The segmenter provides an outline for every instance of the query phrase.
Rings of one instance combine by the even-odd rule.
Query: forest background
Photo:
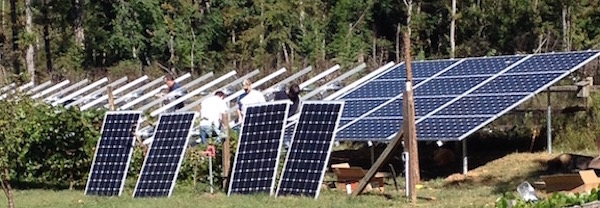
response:
[[[210,71],[223,73],[236,69],[240,75],[259,67],[265,73],[284,67],[295,71],[310,65],[322,70],[337,63],[348,67],[365,61],[372,69],[389,61],[402,62],[402,35],[406,27],[407,8],[402,0],[255,0],[48,0],[1,0],[0,71],[3,81],[28,80],[32,77],[40,80],[91,77],[131,75],[190,72],[196,75]],[[600,47],[600,0],[432,0],[414,2],[411,26],[412,55],[418,59],[428,59],[592,49]],[[452,13],[452,3],[456,3],[456,14]]]

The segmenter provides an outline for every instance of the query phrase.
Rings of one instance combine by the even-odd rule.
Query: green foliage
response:
[[[25,98],[15,98],[0,101],[0,129],[3,133],[0,137],[0,155],[1,153],[0,167],[8,169],[10,178],[15,181],[49,185],[54,186],[81,186],[85,184],[85,177],[88,173],[93,156],[93,152],[99,133],[102,112],[90,111],[82,112],[74,108],[68,109],[51,107]]]
[[[288,0],[233,0],[209,1],[154,0],[109,1],[89,0],[84,2],[82,17],[77,17],[75,1],[32,1],[34,27],[31,34],[24,32],[25,13],[23,1],[17,1],[17,22],[8,21],[2,32],[3,41],[2,54],[12,54],[2,64],[8,67],[14,58],[19,63],[23,56],[9,47],[13,41],[10,35],[14,25],[19,29],[18,42],[21,51],[27,43],[38,43],[36,66],[45,66],[46,50],[41,50],[44,35],[44,26],[48,26],[49,46],[49,56],[55,63],[55,69],[76,69],[93,70],[116,66],[125,61],[137,61],[145,65],[156,63],[186,71],[219,71],[234,68],[244,72],[260,67],[268,71],[280,68],[283,64],[290,69],[302,68],[308,65],[320,66],[336,64],[346,66],[361,62],[382,63],[396,59],[395,49],[397,34],[406,31],[407,8],[403,1],[343,0],[335,1],[313,0],[296,1]],[[456,27],[456,56],[460,57],[571,50],[591,49],[600,47],[600,30],[596,25],[600,24],[600,1],[515,0],[495,1],[466,0],[457,2]],[[435,0],[431,1],[415,1],[411,19],[413,55],[419,59],[446,58],[450,55],[450,1]],[[75,44],[75,20],[83,18],[85,39],[83,49]],[[563,34],[563,10],[568,26]],[[398,46],[404,45],[400,38]]]
[[[598,189],[594,188],[589,193],[585,193],[581,194],[579,193],[571,194],[573,193],[568,194],[560,192],[552,194],[551,196],[545,199],[541,200],[537,202],[528,202],[524,201],[519,197],[512,193],[506,193],[501,197],[496,200],[496,207],[503,208],[508,208],[512,207],[517,208],[543,208],[566,207],[578,205],[582,205],[590,202],[594,202],[600,200],[599,196]]]
[[[575,151],[584,150],[595,150],[595,145],[593,145],[600,134],[600,106],[600,94],[592,93],[590,98],[591,100],[590,108],[585,111],[571,113],[553,114],[552,123],[553,121],[553,129],[555,133],[553,142],[557,148],[562,149]]]

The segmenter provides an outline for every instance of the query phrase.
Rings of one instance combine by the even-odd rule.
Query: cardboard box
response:
[[[351,167],[346,163],[338,164],[332,165],[333,171],[337,178],[336,184],[336,188],[344,190],[349,193],[353,192],[358,186],[360,181],[365,175],[367,171],[359,167]],[[383,192],[384,190],[384,178],[386,175],[382,173],[377,173],[371,181],[367,186],[364,191],[366,192],[370,191],[374,189]]]
[[[585,170],[575,174],[563,174],[547,176],[542,176],[541,179],[545,182],[546,192],[549,193],[559,191],[563,191],[575,193],[583,193],[591,191],[593,188],[597,188],[600,184],[600,180],[597,176],[593,170]]]

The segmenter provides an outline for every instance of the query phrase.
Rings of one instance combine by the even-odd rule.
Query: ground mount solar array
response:
[[[491,122],[586,64],[600,56],[600,51],[569,52],[472,58],[425,61],[416,61],[412,63],[418,141],[459,141]],[[400,64],[367,81],[335,99],[345,101],[345,106],[336,140],[343,141],[386,141],[392,138],[402,126],[402,93],[406,80],[406,70],[404,64]]]

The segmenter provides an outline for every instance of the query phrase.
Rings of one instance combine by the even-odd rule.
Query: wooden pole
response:
[[[412,0],[404,0],[408,10],[407,21],[407,29],[404,35],[404,50],[407,79],[404,94],[404,105],[406,109],[403,119],[406,131],[405,140],[405,149],[407,150],[409,157],[409,167],[408,171],[409,183],[409,195],[410,199],[413,203],[416,202],[417,197],[416,192],[416,183],[420,182],[418,151],[418,147],[416,134],[415,111],[413,91],[413,81],[411,61],[411,39],[410,41],[411,32],[412,4]]]
[[[225,139],[223,145],[222,161],[223,171],[223,176],[224,178],[223,183],[223,187],[228,187],[228,180],[230,169],[230,157],[231,159],[230,152],[230,137],[229,133],[230,129],[229,124],[229,113],[224,113],[223,115],[222,113],[223,119],[223,123],[225,134]]]
[[[113,93],[112,86],[109,85],[107,88],[108,98],[109,104],[109,108],[112,112],[113,111],[115,110],[114,98]]]

